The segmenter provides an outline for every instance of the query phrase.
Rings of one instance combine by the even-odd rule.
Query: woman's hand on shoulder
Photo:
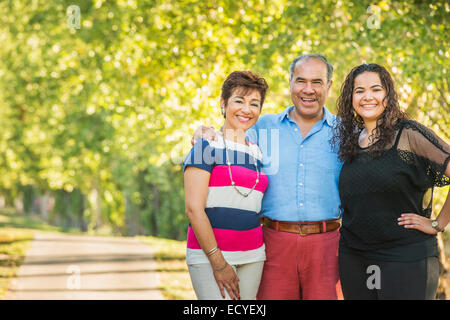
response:
[[[198,139],[202,138],[208,140],[216,140],[217,136],[217,135],[214,128],[212,127],[206,127],[202,125],[195,130],[195,131],[193,136],[191,140],[191,144],[194,145],[197,141]]]

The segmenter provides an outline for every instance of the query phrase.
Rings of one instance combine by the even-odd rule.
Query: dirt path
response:
[[[158,276],[155,270],[155,263],[152,258],[152,249],[135,238],[117,238],[81,236],[37,233],[32,243],[32,247],[28,250],[26,259],[18,271],[17,278],[13,280],[4,299],[57,300],[72,299],[123,299],[140,299],[159,300],[164,299],[158,288]]]

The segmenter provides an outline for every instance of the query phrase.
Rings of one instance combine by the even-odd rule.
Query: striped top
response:
[[[240,264],[261,261],[265,261],[265,247],[263,242],[262,229],[259,220],[263,195],[268,185],[268,178],[261,170],[262,153],[256,144],[243,145],[226,139],[227,155],[221,134],[217,142],[199,139],[193,147],[184,162],[184,171],[189,165],[211,172],[205,211],[211,224],[218,246],[222,252],[224,257],[229,264]],[[186,264],[210,263],[199,244],[191,226],[189,224],[187,236],[187,247]],[[248,193],[255,183],[257,175],[255,165],[255,159],[257,164],[259,173],[259,182],[249,196],[245,197],[238,193],[232,185],[226,160],[230,161],[232,177],[236,187],[243,193]]]

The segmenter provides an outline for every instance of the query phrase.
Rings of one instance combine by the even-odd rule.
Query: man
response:
[[[339,208],[338,177],[342,165],[330,145],[335,117],[326,109],[325,104],[331,85],[333,68],[322,55],[310,54],[295,58],[290,67],[290,91],[293,104],[280,113],[262,116],[248,135],[249,140],[258,144],[263,153],[263,171],[268,174],[269,182],[262,204],[264,242],[266,246],[266,260],[257,298],[261,300],[336,299],[339,278],[337,257],[339,240],[340,212]],[[205,136],[213,136],[211,132],[198,133],[198,129],[194,137]],[[274,129],[278,139],[264,137],[267,132],[273,135]]]

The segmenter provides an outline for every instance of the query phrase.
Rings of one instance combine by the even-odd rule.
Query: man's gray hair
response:
[[[328,83],[331,81],[333,73],[333,67],[327,60],[323,55],[317,54],[305,54],[295,58],[292,62],[289,69],[290,73],[290,78],[288,79],[292,80],[294,71],[296,64],[300,61],[307,60],[313,58],[318,59],[325,63],[327,67],[327,79]]]

